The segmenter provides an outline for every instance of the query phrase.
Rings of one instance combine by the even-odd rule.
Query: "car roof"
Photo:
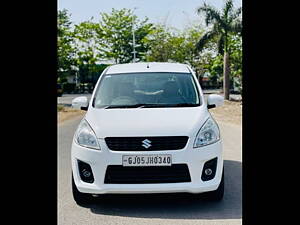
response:
[[[148,62],[143,62],[141,63],[136,63],[118,64],[110,66],[106,72],[106,74],[115,74],[126,73],[147,72],[171,72],[186,73],[190,73],[190,71],[188,67],[188,65],[179,63],[152,62],[146,63]]]

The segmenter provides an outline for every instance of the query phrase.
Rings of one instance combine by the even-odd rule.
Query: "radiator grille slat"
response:
[[[163,137],[107,137],[106,136],[105,141],[109,149],[115,151],[146,151],[167,150],[176,150],[183,149],[186,145],[188,140],[188,136],[165,136]],[[144,143],[145,140],[149,140],[148,144],[145,145],[148,147],[143,147]]]

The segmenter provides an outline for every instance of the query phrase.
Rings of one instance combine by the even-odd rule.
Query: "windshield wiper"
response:
[[[144,106],[140,106],[143,108],[162,107],[192,107],[199,106],[199,104],[189,103],[180,103],[176,104],[144,104]]]
[[[137,108],[148,104],[134,104],[132,105],[111,105],[104,107],[104,109],[108,109],[119,108]]]
[[[169,105],[167,104],[161,104],[157,103],[159,104],[151,103],[138,103],[140,104],[126,105],[110,105],[103,108],[105,109],[122,108],[144,108],[165,107]]]
[[[190,103],[179,103],[177,104],[170,104],[170,107],[191,107],[200,106],[200,104]]]
[[[125,105],[110,105],[103,108],[106,109],[123,108],[151,108],[168,107],[192,107],[199,106],[199,104],[190,103],[186,103],[170,104],[152,104],[144,103],[146,104],[139,103],[141,104]]]

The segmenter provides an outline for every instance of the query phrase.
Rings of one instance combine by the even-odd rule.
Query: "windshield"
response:
[[[152,73],[148,72],[146,73],[137,73],[115,74],[111,75],[107,74],[102,76],[99,86],[96,91],[93,101],[93,106],[96,108],[120,108],[149,107],[184,107],[199,106],[200,104],[199,98],[195,83],[192,74],[186,73]]]

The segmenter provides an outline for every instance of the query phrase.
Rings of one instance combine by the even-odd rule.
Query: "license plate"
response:
[[[172,158],[171,155],[126,155],[122,156],[122,165],[125,166],[171,166],[172,162]]]

